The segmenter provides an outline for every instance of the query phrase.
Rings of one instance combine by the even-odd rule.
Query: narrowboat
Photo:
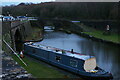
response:
[[[98,79],[103,80],[108,80],[113,78],[112,74],[98,67],[96,63],[96,58],[93,56],[85,55],[72,51],[74,50],[69,51],[65,50],[52,47],[43,45],[44,44],[38,44],[31,42],[26,42],[28,43],[24,43],[24,54],[27,54],[31,56],[46,62],[50,64],[54,65],[58,67],[74,73],[79,75],[85,78],[89,78],[89,80],[100,80]]]

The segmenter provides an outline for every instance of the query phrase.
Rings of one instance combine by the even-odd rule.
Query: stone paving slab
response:
[[[2,52],[2,75],[0,77],[2,77],[3,80],[13,80],[17,79],[15,80],[20,79],[26,79],[33,78],[31,74],[29,73],[15,61],[12,59],[13,58],[8,55],[6,55],[8,54],[4,52],[3,54]]]

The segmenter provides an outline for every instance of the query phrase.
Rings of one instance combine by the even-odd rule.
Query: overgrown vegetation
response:
[[[10,46],[12,46],[11,43],[12,45],[11,39],[10,32],[6,33],[6,34],[2,36],[2,39],[6,41]],[[7,51],[5,52],[10,53],[11,51],[6,45],[3,41],[2,43],[2,50]]]
[[[45,2],[47,3],[33,4],[28,4],[22,3],[16,6],[12,5],[13,6],[9,6],[3,7],[3,13],[4,15],[8,15],[8,13],[14,16],[25,16],[27,14],[29,16],[34,16],[44,18],[62,18],[76,20],[80,20],[82,19],[87,20],[85,19],[100,20],[98,19],[103,20],[114,19],[118,19],[118,2],[92,2],[94,3],[88,2]]]
[[[32,34],[27,37],[26,40],[26,41],[33,40],[40,40],[40,37],[41,39],[43,35],[42,34],[42,30],[38,27],[32,27]]]

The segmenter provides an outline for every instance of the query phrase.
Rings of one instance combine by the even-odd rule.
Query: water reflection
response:
[[[115,79],[113,80],[119,80],[120,78],[120,69],[119,71],[120,62],[119,55],[120,57],[119,51],[120,53],[120,48],[119,46],[111,45],[100,42],[93,41],[79,36],[74,34],[68,34],[61,32],[46,32],[44,36],[44,40],[41,42],[37,42],[40,43],[45,44],[45,45],[54,47],[63,49],[68,50],[74,49],[75,52],[78,52],[82,54],[94,55],[96,57],[98,66],[99,66],[103,69],[112,73]]]

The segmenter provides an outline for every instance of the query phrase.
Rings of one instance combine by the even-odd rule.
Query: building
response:
[[[3,16],[3,21],[12,21],[16,19],[12,16]]]

